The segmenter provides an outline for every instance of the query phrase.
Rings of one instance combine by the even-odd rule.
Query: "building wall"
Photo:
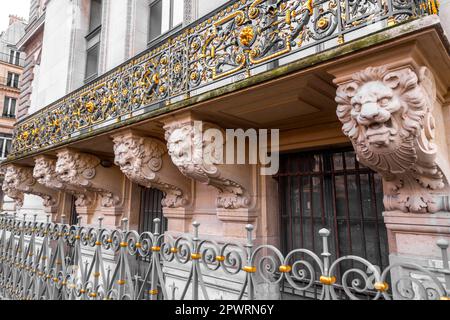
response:
[[[21,75],[23,70],[23,64],[22,60],[19,61],[19,65],[9,63],[9,57],[11,50],[17,51],[17,44],[24,34],[26,25],[23,20],[14,16],[10,16],[10,23],[8,29],[0,34],[0,40],[0,134],[12,135],[12,131],[15,120],[14,118],[7,118],[2,116],[4,108],[5,97],[9,97],[15,99],[19,99],[20,89],[10,87],[6,85],[7,77],[9,72],[16,74]],[[21,53],[20,57],[21,59],[25,56]]]
[[[3,115],[3,111],[5,107],[5,97],[9,97],[18,100],[19,98],[20,90],[6,85],[8,72],[9,72],[21,75],[23,71],[23,61],[19,60],[19,65],[9,64],[9,56],[11,49],[15,51],[18,49],[17,44],[24,34],[26,25],[23,20],[14,16],[10,16],[10,23],[8,29],[1,33],[0,38],[0,135],[3,137],[12,137],[13,126],[16,121],[16,118],[4,117]],[[0,191],[2,210],[15,210],[15,202]],[[3,160],[3,148],[0,152],[0,161]],[[24,59],[24,53],[20,54],[20,59]],[[16,113],[17,115],[18,102],[16,102]],[[3,177],[1,177],[0,182],[3,182]]]
[[[47,0],[32,0],[30,3],[30,12],[29,23],[25,31],[25,34],[18,45],[25,55],[25,65],[20,85],[21,89],[21,94],[19,99],[17,115],[18,121],[28,115],[32,99],[37,99],[37,81],[33,80],[38,78],[42,46],[45,16],[45,12]]]
[[[440,5],[440,14],[441,22],[443,26],[446,33],[447,33],[447,37],[450,37],[450,0],[441,0]]]

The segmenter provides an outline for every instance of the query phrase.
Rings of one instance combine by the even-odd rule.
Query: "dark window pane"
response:
[[[0,156],[3,158],[5,158],[5,154],[3,152],[4,145],[5,143],[5,139],[0,139],[0,150],[1,154]]]
[[[99,45],[95,45],[94,47],[88,50],[87,55],[86,74],[86,78],[94,77],[97,75],[98,71],[99,50]]]
[[[141,190],[141,201],[140,224],[140,232],[155,232],[154,220],[157,218],[161,220],[159,231],[160,233],[164,233],[167,229],[167,219],[163,215],[162,205],[162,201],[164,197],[164,193],[156,189],[150,189],[142,187]]]
[[[8,73],[7,78],[7,86],[10,86],[11,88],[13,81],[13,75],[12,73]]]
[[[5,97],[4,101],[3,110],[3,116],[7,116],[8,112],[9,100],[10,98],[9,97]]]
[[[161,35],[162,31],[162,11],[163,7],[162,5],[162,1],[156,1],[151,5],[150,10],[150,40],[152,40],[156,38]]]
[[[12,117],[16,116],[15,115],[16,110],[16,106],[17,100],[15,99],[11,99],[11,106],[9,114]]]
[[[90,32],[97,28],[101,25],[102,15],[102,0],[92,0],[91,2],[90,15],[90,23],[89,30]]]
[[[15,55],[15,51],[12,51],[10,52],[9,63],[13,64],[14,63]]]
[[[12,141],[10,140],[6,140],[5,156],[5,157],[9,155],[11,149]]]

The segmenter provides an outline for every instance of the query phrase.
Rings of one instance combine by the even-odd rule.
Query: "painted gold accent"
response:
[[[126,281],[124,280],[118,280],[117,283],[118,285],[122,285],[121,286],[126,284]]]
[[[282,265],[281,267],[280,265],[279,271],[282,273],[290,273],[292,271],[292,267],[288,265]]]
[[[172,248],[171,247],[170,252],[174,254],[178,253],[178,249],[176,248]]]
[[[396,25],[396,21],[394,17],[392,16],[388,18],[387,26],[388,25],[390,27],[394,26]]]
[[[335,284],[337,280],[336,281],[336,277],[332,277],[322,276],[320,278],[320,282],[325,285],[333,285]]]
[[[243,266],[243,271],[249,273],[256,273],[257,271],[257,267],[253,266],[245,266],[244,268]]]
[[[223,256],[217,256],[216,259],[216,261],[220,262],[224,262],[226,258]]]
[[[127,248],[128,247],[128,243],[124,242],[121,242],[120,245],[121,248]]]
[[[193,260],[200,260],[202,257],[202,255],[198,253],[195,253],[191,254],[192,261]]]
[[[317,23],[317,27],[320,29],[324,30],[325,29],[329,26],[329,19],[325,17],[321,17]]]
[[[341,45],[345,43],[345,40],[344,35],[339,35],[338,40],[338,44]]]
[[[381,282],[378,282],[374,284],[374,287],[377,291],[382,292],[387,292],[389,289],[389,284],[385,282],[379,283]]]
[[[137,242],[135,246],[137,246],[135,247],[139,249],[142,248],[142,244],[138,242]]]
[[[160,252],[161,251],[161,247],[157,246],[155,246],[150,249],[154,252]]]
[[[255,36],[254,29],[250,26],[246,26],[248,27],[245,27],[241,30],[239,35],[239,39],[242,45],[247,46],[249,46],[252,42]]]
[[[157,290],[151,290],[150,289],[149,294],[154,296],[159,294],[159,291]]]
[[[93,113],[95,109],[95,104],[91,101],[86,104],[86,109],[89,113]]]

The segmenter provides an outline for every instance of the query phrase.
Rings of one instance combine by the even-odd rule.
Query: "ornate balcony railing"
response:
[[[257,287],[265,286],[278,287],[282,298],[286,292],[283,288],[289,287],[292,293],[302,293],[304,297],[315,286],[316,299],[325,300],[353,299],[449,300],[446,289],[450,288],[450,272],[447,252],[449,244],[443,240],[438,242],[443,258],[443,269],[428,268],[412,263],[394,263],[383,271],[365,259],[355,256],[341,257],[333,261],[333,254],[329,249],[329,231],[325,229],[319,231],[323,243],[321,255],[305,249],[294,250],[284,255],[276,247],[268,245],[255,246],[253,239],[253,226],[247,226],[248,237],[246,243],[219,243],[199,237],[199,223],[193,223],[193,234],[182,236],[176,239],[167,234],[159,235],[159,220],[155,219],[155,232],[138,233],[127,229],[127,220],[123,221],[122,230],[110,230],[102,228],[100,219],[99,227],[87,227],[35,222],[27,222],[25,214],[23,220],[6,216],[0,217],[0,296],[6,299],[43,300],[147,300],[180,299],[207,300],[213,298],[214,285],[208,285],[208,277],[214,278],[215,283],[222,278],[224,283],[234,282],[238,284],[235,290],[235,299],[258,299]],[[187,272],[181,288],[177,288],[169,282],[170,276],[166,268],[171,265],[182,266]],[[137,268],[133,264],[136,260],[145,261],[145,268]],[[114,257],[113,265],[106,261],[105,254]]]
[[[9,159],[27,156],[95,133],[139,118],[144,113],[153,113],[170,104],[226,84],[223,80],[228,80],[235,75],[250,76],[255,69],[274,61],[313,47],[324,43],[328,49],[344,43],[346,35],[374,23],[379,23],[377,30],[419,17],[438,13],[437,0],[280,0],[276,1],[260,0],[238,0],[227,6],[188,26],[156,47],[148,50],[91,83],[72,93],[19,123],[16,128],[13,149]]]

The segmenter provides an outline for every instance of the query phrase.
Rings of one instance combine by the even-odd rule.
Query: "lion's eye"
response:
[[[353,109],[358,112],[360,112],[362,107],[363,106],[359,103],[354,103],[353,105]]]
[[[390,101],[390,99],[388,98],[383,98],[378,101],[380,105],[384,105],[383,106],[387,105]]]

